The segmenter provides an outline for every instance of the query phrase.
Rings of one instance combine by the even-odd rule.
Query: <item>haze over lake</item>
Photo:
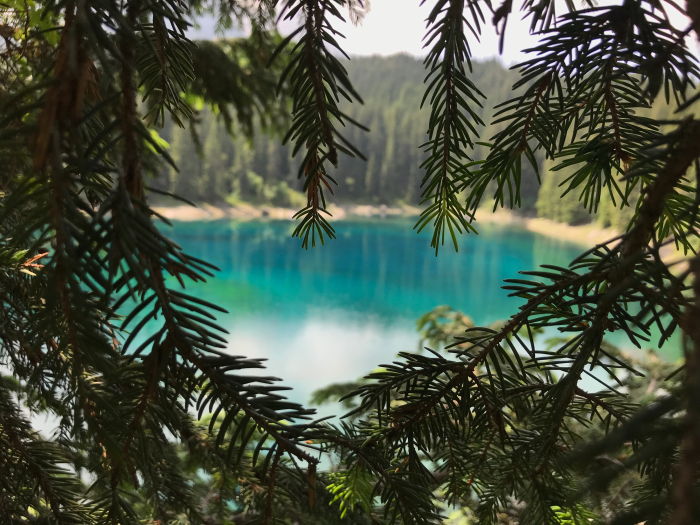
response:
[[[391,360],[397,352],[417,350],[416,319],[438,305],[447,304],[469,315],[477,324],[484,325],[509,317],[521,303],[498,286],[504,279],[518,277],[518,271],[532,269],[542,264],[565,265],[582,251],[577,245],[515,228],[485,224],[479,226],[480,235],[463,235],[458,254],[447,244],[436,258],[425,235],[416,235],[409,220],[343,221],[336,224],[338,238],[314,249],[302,250],[299,240],[291,237],[292,223],[283,221],[233,222],[226,220],[203,222],[175,222],[171,235],[189,254],[206,260],[221,268],[213,280],[189,289],[199,297],[225,307],[230,312],[219,320],[229,331],[230,351],[235,354],[268,358],[268,372],[295,388],[290,397],[305,403],[313,390],[332,382],[352,380]]]

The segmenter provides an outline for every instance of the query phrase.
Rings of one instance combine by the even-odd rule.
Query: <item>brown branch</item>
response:
[[[274,453],[268,476],[268,483],[264,513],[263,520],[263,524],[267,525],[273,522],[274,515],[273,509],[274,495],[274,491],[276,483],[277,473],[279,462],[281,458],[282,451],[279,447]]]
[[[308,42],[305,49],[309,66],[311,79],[314,87],[313,94],[319,122],[322,141],[328,148],[328,157],[333,165],[337,165],[338,159],[333,133],[333,129],[326,106],[325,93],[321,69],[316,60],[317,53],[324,50],[323,42],[319,33],[322,31],[324,20],[325,8],[317,4],[316,0],[307,0],[305,7],[305,29]]]
[[[140,6],[138,1],[133,1],[128,4],[126,19],[129,26],[128,31],[124,31],[120,38],[119,50],[121,55],[121,68],[120,79],[122,94],[122,112],[121,119],[123,139],[122,175],[124,185],[129,195],[138,200],[144,200],[144,185],[141,172],[140,143],[136,129],[139,124],[139,119],[136,98],[136,87],[134,70],[135,56],[135,27]]]
[[[686,399],[685,431],[680,446],[680,458],[676,466],[672,491],[673,509],[670,525],[684,525],[695,522],[693,517],[697,517],[697,498],[696,487],[698,480],[698,470],[700,463],[700,257],[695,257],[689,265],[694,278],[693,291],[695,302],[687,310],[681,324],[685,337],[685,376],[683,393]]]
[[[543,96],[548,95],[554,73],[550,72],[538,81],[535,96],[528,110],[527,116],[522,124],[521,138],[518,144],[518,151],[521,152],[525,150],[527,143],[528,133],[535,117],[537,107]]]
[[[695,31],[697,39],[700,40],[700,0],[687,0],[686,5],[687,13],[686,13],[691,20],[693,29]]]
[[[594,317],[583,333],[581,349],[568,373],[561,378],[558,383],[564,390],[562,395],[570,399],[575,394],[578,381],[590,358],[599,347],[608,324],[608,318],[621,293],[635,281],[635,277],[630,271],[648,247],[654,237],[656,225],[663,213],[666,200],[700,153],[700,122],[688,118],[680,127],[679,132],[680,140],[670,147],[667,162],[652,184],[645,189],[646,194],[637,214],[632,228],[622,239],[619,247],[620,259],[618,265],[610,271],[606,278],[608,291],[597,303]],[[565,414],[560,410],[553,426],[553,435],[561,423]]]
[[[449,172],[450,156],[452,144],[452,126],[451,122],[455,119],[457,110],[457,96],[454,84],[455,57],[453,53],[446,53],[446,62],[441,66],[445,77],[445,103],[444,116],[445,120],[443,126],[439,129],[443,129],[444,137],[442,143],[441,175],[438,190],[436,193],[436,200],[444,200],[446,193],[451,189],[452,183]],[[462,13],[464,9],[464,2],[460,0],[450,2],[448,13],[444,16],[458,19],[462,24]]]
[[[610,114],[614,137],[614,150],[618,161],[623,160],[624,152],[622,146],[620,117],[616,99],[611,85],[614,72],[613,70],[615,59],[611,57],[607,69],[607,78],[603,80],[604,102]]]
[[[700,154],[700,121],[689,118],[681,124],[678,132],[680,139],[672,148],[668,155],[668,161],[653,183],[645,189],[646,196],[637,216],[637,220],[632,229],[624,238],[621,249],[622,257],[628,257],[638,252],[646,247],[653,237],[656,224],[663,213],[665,201],[668,196]]]
[[[77,8],[73,2],[66,7],[65,20],[57,50],[51,77],[52,83],[47,90],[37,122],[37,133],[34,139],[33,166],[37,171],[45,170],[51,157],[61,153],[56,149],[59,144],[52,138],[55,133],[61,135],[74,128],[81,117],[86,99],[91,96],[97,98],[96,77],[96,70],[85,49],[86,43],[78,32],[80,27],[77,21]]]
[[[632,229],[624,236],[619,248],[621,258],[616,269],[607,276],[610,290],[618,287],[630,278],[630,270],[637,262],[639,256],[653,238],[656,223],[663,213],[664,204],[667,197],[698,155],[698,144],[700,144],[700,122],[690,119],[681,125],[681,140],[673,147],[666,165],[653,183],[647,187],[645,199],[639,210],[636,222]],[[413,416],[401,422],[400,427],[405,428],[413,424],[421,418],[442,399],[445,393],[470,379],[473,372],[509,335],[519,329],[527,319],[532,311],[550,297],[570,286],[588,283],[601,276],[589,273],[571,277],[547,288],[528,301],[468,363],[456,362],[452,366],[456,373],[445,385],[423,402]],[[602,334],[607,325],[607,317],[620,292],[608,294],[599,302],[597,315],[585,330],[590,334]],[[587,352],[580,354],[576,371],[565,376],[559,381],[567,381],[571,384],[570,395],[574,395],[576,382],[593,349],[593,344]]]

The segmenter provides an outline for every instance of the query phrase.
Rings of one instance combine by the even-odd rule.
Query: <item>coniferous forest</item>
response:
[[[368,133],[357,127],[347,127],[345,136],[362,151],[367,160],[352,157],[332,171],[341,188],[335,198],[335,202],[378,204],[419,204],[423,171],[420,166],[426,156],[419,146],[425,141],[428,110],[421,107],[424,71],[421,60],[404,54],[390,57],[355,57],[347,63],[349,76],[357,90],[363,94],[363,104],[348,105],[349,116],[371,129]],[[203,107],[193,128],[181,127],[168,121],[160,133],[166,142],[177,167],[165,166],[153,183],[156,187],[200,203],[222,204],[244,202],[296,208],[303,204],[304,200],[298,175],[298,160],[293,157],[291,145],[282,143],[283,134],[280,129],[260,129],[250,137],[240,133],[231,134],[222,120]],[[598,214],[590,214],[576,192],[566,192],[562,184],[573,170],[553,171],[554,163],[537,154],[537,171],[528,165],[524,166],[521,184],[521,199],[516,213],[572,224],[594,222],[617,229],[624,228],[629,212],[603,200]],[[470,78],[495,100],[504,100],[510,93],[517,76],[495,60],[475,63]],[[494,119],[494,108],[486,104],[477,111],[485,124],[478,128],[478,136],[484,143],[505,126]],[[672,117],[672,107],[660,96],[646,112],[658,120]],[[475,160],[485,158],[489,147],[477,144],[473,151]]]
[[[367,160],[353,159],[339,166],[332,173],[343,189],[338,198],[350,202],[386,204],[400,201],[415,204],[420,200],[421,163],[425,155],[419,147],[426,140],[427,108],[420,109],[423,88],[424,69],[419,59],[407,56],[388,57],[358,57],[348,62],[348,71],[354,86],[363,96],[364,104],[348,105],[349,116],[370,128],[370,134],[357,127],[347,127],[346,138],[361,149]],[[222,122],[209,112],[203,112],[195,129],[201,142],[201,157],[197,157],[190,130],[171,125],[163,130],[163,138],[170,143],[170,149],[179,171],[168,169],[161,181],[168,190],[196,201],[215,202],[231,194],[245,200],[271,200],[274,204],[291,205],[283,200],[284,191],[275,191],[278,185],[299,191],[298,160],[292,158],[292,145],[282,146],[283,133],[256,133],[251,139],[239,134],[231,138]],[[502,98],[508,95],[515,77],[495,61],[475,64],[474,77],[484,89]],[[531,180],[523,195],[523,207],[529,210],[535,209],[536,185]],[[491,122],[492,107],[480,111],[485,122]],[[484,126],[481,132],[484,137],[492,135],[497,128]],[[477,153],[483,157],[486,150],[483,146]],[[536,177],[533,171],[525,178]]]

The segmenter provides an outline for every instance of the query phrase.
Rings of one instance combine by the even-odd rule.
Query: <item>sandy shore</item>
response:
[[[185,205],[170,206],[164,207],[155,206],[154,210],[162,216],[172,220],[188,221],[203,220],[215,220],[228,218],[239,220],[250,220],[263,218],[281,220],[293,220],[296,209],[263,205],[259,206],[244,204],[230,207],[216,206],[208,204],[203,204],[196,207]],[[329,209],[331,216],[329,220],[341,220],[351,218],[377,218],[417,216],[420,212],[419,208],[411,206],[359,205],[347,205],[341,206],[331,205]]]
[[[500,210],[495,212],[479,211],[476,216],[476,223],[502,224],[519,227],[539,234],[589,247],[608,240],[618,235],[615,230],[602,228],[594,224],[589,224],[573,226],[541,218],[532,218],[520,217],[507,210]],[[271,219],[280,220],[293,220],[295,209],[271,206],[257,206],[242,204],[232,207],[226,207],[203,204],[196,207],[185,205],[154,207],[155,211],[167,219],[185,221],[230,219],[237,220]],[[373,218],[414,217],[419,215],[420,208],[409,206],[346,205],[342,206],[330,205],[331,221],[355,218]]]
[[[542,218],[531,218],[518,216],[508,210],[499,210],[495,212],[479,211],[476,215],[476,223],[484,223],[507,224],[523,228],[532,232],[589,247],[605,242],[615,237],[619,234],[616,230],[609,228],[603,228],[595,224],[571,225]]]

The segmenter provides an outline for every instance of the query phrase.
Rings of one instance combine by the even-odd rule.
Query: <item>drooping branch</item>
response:
[[[685,397],[685,407],[684,430],[680,448],[680,456],[676,466],[672,492],[673,510],[669,525],[683,525],[692,523],[698,512],[696,487],[698,482],[698,470],[700,463],[700,257],[695,256],[690,263],[690,268],[694,282],[693,289],[695,300],[687,309],[681,324],[685,338],[685,374],[683,390]]]
[[[469,44],[466,33],[465,9],[469,8],[475,18],[469,26],[476,37],[479,33],[479,24],[484,18],[477,3],[463,0],[439,0],[429,14],[425,47],[430,47],[423,65],[428,71],[425,81],[427,87],[422,103],[429,101],[431,109],[429,121],[428,140],[423,146],[427,154],[426,160],[422,163],[425,173],[421,185],[423,202],[426,206],[415,226],[419,232],[431,224],[433,228],[431,243],[436,253],[448,234],[456,251],[458,249],[457,234],[474,229],[470,224],[473,217],[459,201],[459,194],[462,188],[463,171],[470,160],[466,150],[472,147],[478,133],[477,127],[484,124],[478,112],[483,95],[467,75],[466,68],[471,68]]]
[[[352,157],[364,158],[361,152],[344,138],[339,129],[349,123],[364,128],[340,110],[339,104],[341,100],[351,102],[362,101],[350,82],[346,68],[333,53],[339,51],[348,58],[339,46],[337,38],[341,36],[332,26],[331,20],[343,20],[338,7],[346,2],[339,0],[285,0],[282,10],[282,16],[291,21],[298,15],[303,15],[304,21],[277,49],[275,56],[288,46],[292,47],[290,60],[280,79],[280,87],[286,82],[291,83],[293,98],[292,123],[284,140],[293,143],[293,154],[305,150],[299,170],[299,177],[303,179],[303,189],[307,196],[307,205],[294,215],[299,222],[293,234],[302,239],[302,247],[315,246],[316,242],[323,243],[326,237],[334,238],[334,231],[327,219],[326,191],[331,193],[336,182],[330,173],[328,165],[337,166],[339,153]],[[294,44],[293,39],[298,36],[300,40]]]

